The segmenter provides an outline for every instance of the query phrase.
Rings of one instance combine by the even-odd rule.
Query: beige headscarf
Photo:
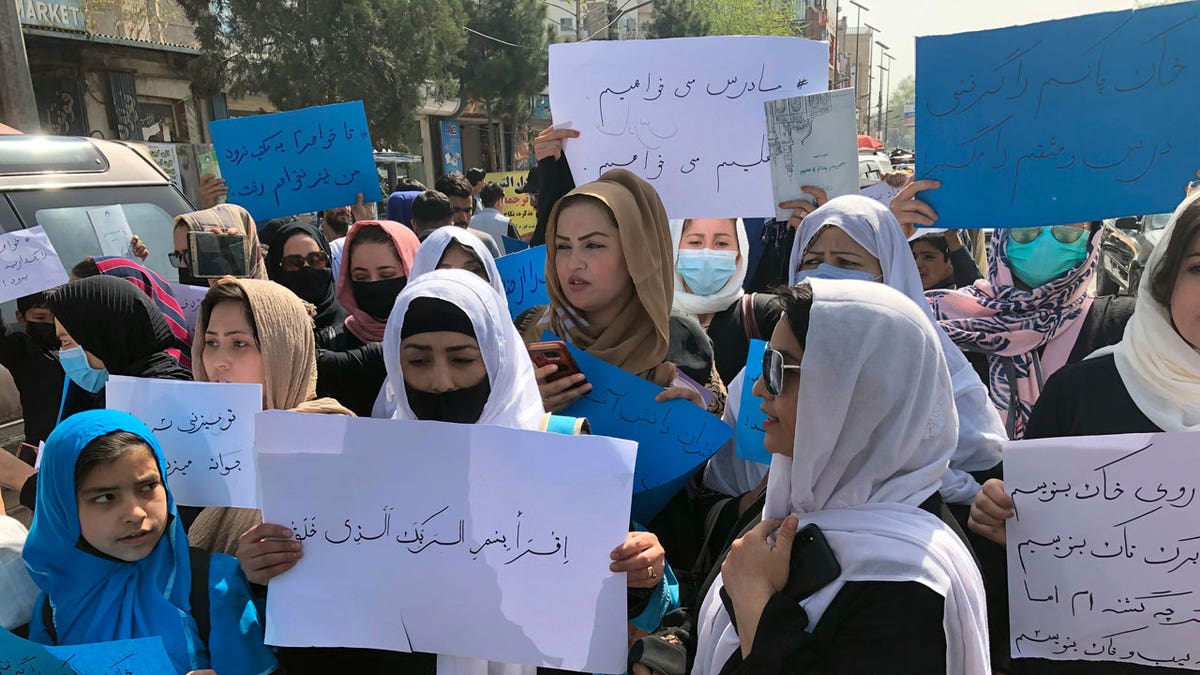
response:
[[[264,364],[263,404],[266,410],[290,410],[303,413],[355,415],[332,398],[316,399],[316,368],[315,345],[311,316],[304,302],[287,289],[273,282],[254,279],[235,279],[226,277],[216,285],[231,284],[239,286],[248,299]],[[214,552],[236,555],[239,536],[262,522],[261,512],[255,509],[209,508],[203,511],[189,530],[189,542],[193,546]],[[193,345],[194,377],[195,381],[209,381],[204,368],[205,332],[207,323],[202,315],[198,320]]]
[[[190,231],[207,232],[214,228],[219,229],[231,228],[242,232],[246,238],[246,244],[250,250],[249,278],[267,280],[268,276],[264,262],[256,224],[250,214],[241,206],[225,203],[208,209],[182,214],[174,218],[174,228],[185,227]]]
[[[549,330],[604,361],[662,386],[668,386],[676,374],[675,364],[665,361],[669,344],[669,319],[674,293],[674,258],[668,221],[661,199],[652,186],[631,172],[620,169],[607,172],[597,180],[574,189],[566,196],[586,195],[599,200],[611,211],[618,228],[621,245],[635,289],[632,299],[612,323],[604,326],[590,326],[567,299],[555,272],[556,249],[553,243],[563,200],[554,207],[546,228],[547,253],[546,282],[550,303],[545,316],[525,332],[526,341],[540,340],[543,328]]]

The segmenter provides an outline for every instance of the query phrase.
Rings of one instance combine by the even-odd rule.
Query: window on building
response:
[[[575,32],[574,17],[564,17],[560,19],[560,31],[565,32]]]

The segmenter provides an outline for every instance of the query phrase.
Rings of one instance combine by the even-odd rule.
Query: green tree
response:
[[[915,100],[915,80],[913,76],[909,75],[895,85],[888,100],[887,107],[887,127],[892,135],[897,135],[898,137],[913,136],[914,128],[903,127],[903,112],[905,105],[913,104]]]
[[[194,24],[203,54],[190,65],[194,89],[202,96],[226,90],[234,96],[260,92],[282,111],[361,98],[365,107],[374,142],[380,147],[407,149],[418,107],[427,97],[450,89],[461,68],[461,53],[467,39],[462,29],[466,16],[460,1],[388,0],[177,0]]]
[[[651,19],[646,28],[647,38],[691,37],[709,35],[709,26],[705,18],[696,8],[696,0],[655,0],[654,9]]]
[[[527,118],[532,97],[543,90],[547,81],[549,28],[546,21],[546,6],[544,0],[469,0],[467,6],[470,30],[460,80],[464,98],[475,98],[483,104],[490,120],[502,122],[510,131]],[[500,169],[504,164],[497,134],[493,134],[492,170]]]
[[[801,25],[794,11],[793,3],[779,2],[775,0],[695,0],[695,11],[708,26],[707,35],[757,35],[780,36],[802,36]]]

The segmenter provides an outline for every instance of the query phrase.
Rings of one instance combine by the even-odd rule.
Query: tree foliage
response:
[[[903,127],[903,109],[906,104],[913,104],[915,100],[915,80],[913,76],[909,75],[896,84],[892,91],[887,103],[887,122],[886,127],[891,134],[896,134],[895,130],[899,130],[900,137],[913,135],[913,129]]]
[[[710,35],[708,22],[705,17],[696,7],[696,0],[655,0],[654,9],[651,19],[646,28],[647,37],[654,38],[689,37]]]
[[[743,35],[802,36],[800,21],[794,11],[794,3],[779,2],[775,0],[694,0],[694,10],[708,26],[707,35]]]
[[[544,89],[547,80],[549,28],[546,21],[546,8],[544,0],[472,0],[468,5],[468,25],[473,31],[469,33],[460,78],[464,98],[475,98],[484,104],[491,119],[502,120],[511,125],[527,115],[531,97]]]
[[[461,53],[467,41],[462,27],[466,15],[459,0],[177,0],[194,24],[203,55],[191,63],[193,86],[202,96],[225,90],[235,96],[261,92],[282,111],[361,98],[365,107],[375,144],[402,149],[421,102],[439,91],[449,91],[461,68]]]

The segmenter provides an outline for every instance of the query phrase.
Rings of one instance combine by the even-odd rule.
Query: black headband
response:
[[[404,315],[401,330],[401,339],[422,333],[448,331],[464,334],[474,338],[476,336],[473,324],[465,312],[455,305],[439,298],[429,297],[418,297],[410,303]]]

